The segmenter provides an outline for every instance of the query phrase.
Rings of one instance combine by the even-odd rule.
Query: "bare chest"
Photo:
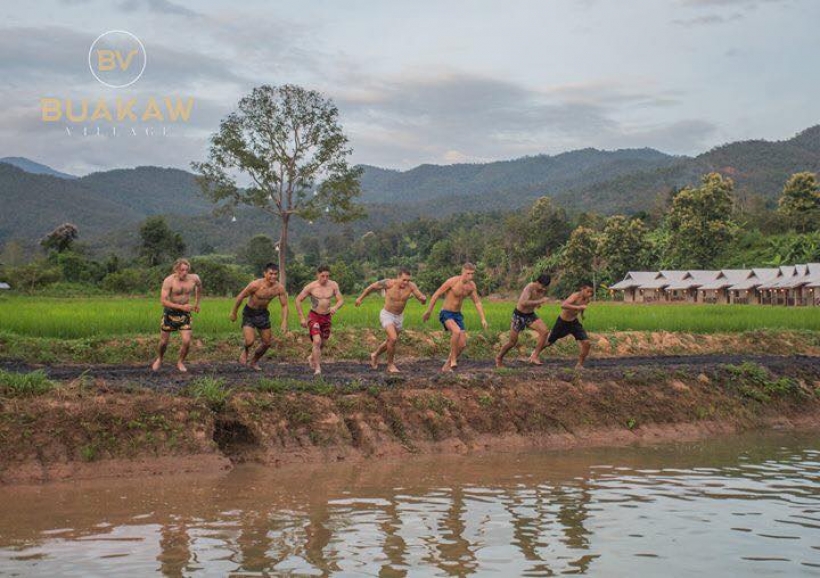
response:
[[[173,279],[171,286],[171,294],[175,296],[185,296],[190,294],[194,290],[195,284],[194,280],[189,280],[181,281],[177,279]]]
[[[462,300],[471,294],[475,289],[475,285],[472,283],[468,283],[456,282],[450,290],[450,295],[455,298]]]

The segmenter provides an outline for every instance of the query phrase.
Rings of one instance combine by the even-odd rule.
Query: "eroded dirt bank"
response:
[[[301,364],[269,364],[261,375],[233,364],[202,364],[186,377],[166,371],[156,375],[134,366],[47,366],[43,368],[60,385],[41,396],[0,398],[0,483],[225,469],[240,461],[256,461],[268,464],[394,458],[413,453],[495,451],[532,447],[553,449],[695,439],[716,434],[770,427],[820,429],[820,362],[811,356],[723,356],[599,359],[580,375],[566,368],[565,359],[535,369],[516,362],[509,368],[495,371],[489,362],[471,362],[454,375],[435,375],[436,361],[408,363],[402,377],[388,377],[351,362],[333,364],[322,381],[309,378]],[[25,372],[34,368],[23,364],[3,363],[3,369]]]

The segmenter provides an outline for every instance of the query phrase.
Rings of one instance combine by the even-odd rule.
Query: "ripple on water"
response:
[[[678,566],[708,576],[738,576],[752,572],[815,575],[820,565],[820,546],[815,542],[820,523],[820,450],[814,442],[739,444],[734,453],[726,443],[689,444],[685,449],[607,450],[605,462],[600,453],[588,452],[464,458],[401,463],[390,467],[370,463],[341,469],[335,478],[332,468],[313,479],[238,470],[210,484],[203,482],[190,489],[164,486],[162,480],[146,483],[146,487],[105,488],[106,506],[100,509],[88,494],[68,488],[54,494],[40,491],[27,507],[0,519],[0,574],[93,575],[162,573],[166,575],[457,575],[494,573],[513,576],[540,576],[566,573],[604,575],[658,575]],[[378,470],[373,482],[369,481],[370,468]],[[2,501],[13,507],[17,499]]]

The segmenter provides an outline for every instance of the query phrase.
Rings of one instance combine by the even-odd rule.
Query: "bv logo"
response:
[[[98,37],[92,44],[88,56],[89,67],[94,77],[105,86],[112,88],[123,88],[129,86],[137,81],[144,71],[147,63],[147,55],[144,47],[140,40],[132,33],[120,30],[106,32]]]

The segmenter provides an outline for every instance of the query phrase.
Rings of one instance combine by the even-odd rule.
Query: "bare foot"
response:
[[[185,373],[186,373],[188,372],[187,368],[182,361],[179,361],[177,364],[177,368],[180,372]]]
[[[256,371],[262,371],[262,369],[259,365],[258,362],[254,362],[251,364],[251,368]]]
[[[539,366],[543,365],[543,362],[539,359],[536,357],[532,357],[532,356],[528,358],[528,363],[532,364],[533,365]]]
[[[452,368],[450,363],[449,360],[446,360],[440,371],[444,373],[451,372],[452,372]]]
[[[503,367],[503,359],[499,356],[498,355],[495,359],[495,365],[498,369],[499,368]]]
[[[154,371],[158,371],[160,368],[162,362],[161,358],[157,358],[152,364],[151,366],[151,370]]]
[[[240,355],[238,360],[241,365],[245,365],[247,364],[248,356],[248,351],[244,348],[242,352]]]
[[[387,368],[387,372],[390,373],[400,373],[400,371],[396,366],[395,364],[388,364]]]
[[[321,373],[321,368],[320,366],[316,366],[314,372],[314,376],[320,376],[322,372]]]
[[[581,364],[579,363],[575,366],[574,370],[579,372],[584,370],[584,366]]]
[[[375,352],[370,354],[370,365],[372,369],[378,369],[378,359]]]
[[[315,369],[315,364],[313,358],[313,354],[309,355],[307,359],[309,366],[313,369]]]
[[[452,369],[456,369],[458,367],[458,363],[457,360],[454,360],[450,362],[450,366]]]

